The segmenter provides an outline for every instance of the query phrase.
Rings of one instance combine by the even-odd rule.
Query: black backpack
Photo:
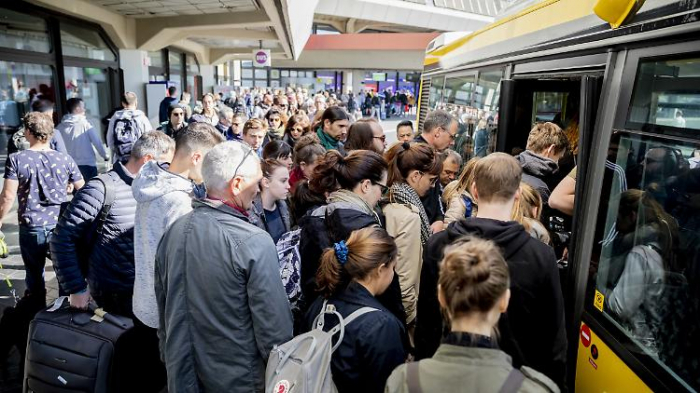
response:
[[[133,146],[140,136],[141,132],[137,123],[133,117],[125,117],[115,121],[114,125],[113,140],[113,145],[114,153],[117,157],[118,161],[123,161],[128,158],[131,153]]]

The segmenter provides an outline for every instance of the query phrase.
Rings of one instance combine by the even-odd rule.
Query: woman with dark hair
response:
[[[510,357],[498,348],[496,330],[501,315],[507,310],[510,298],[510,274],[506,261],[495,243],[473,237],[466,237],[458,240],[447,250],[440,265],[438,293],[439,304],[449,322],[451,330],[432,358],[397,367],[388,380],[386,386],[386,393],[408,393],[414,391],[406,381],[413,379],[419,382],[419,390],[427,392],[440,392],[453,390],[457,385],[463,391],[472,391],[547,392],[559,392],[557,386],[546,376],[527,367],[522,367],[522,371],[514,368]],[[515,378],[521,382],[517,385],[508,387],[508,380]]]
[[[290,117],[286,125],[283,140],[293,148],[301,136],[306,134],[310,131],[309,120],[307,116],[303,114],[297,114]]]
[[[297,181],[304,179],[310,179],[319,160],[326,152],[315,134],[308,134],[301,137],[295,145],[293,158],[294,160],[294,167],[290,174],[290,185],[294,193]]]
[[[309,184],[310,191],[320,196],[325,196],[328,204],[311,211],[299,220],[301,231],[300,252],[302,264],[301,269],[301,281],[302,291],[307,307],[318,296],[316,278],[323,249],[331,247],[333,243],[346,240],[351,232],[357,229],[376,226],[383,226],[383,221],[375,209],[386,187],[387,165],[382,156],[374,152],[363,150],[354,151],[344,158],[338,151],[330,150],[322,159],[316,168]],[[397,280],[391,290],[379,297],[382,303],[396,315],[401,321],[405,321]]]
[[[370,150],[382,154],[386,148],[386,138],[382,128],[374,119],[368,120],[363,119],[353,124],[349,129],[347,138],[344,146],[346,151],[359,150]]]
[[[325,110],[322,116],[316,133],[321,143],[326,150],[337,150],[344,154],[344,152],[340,141],[344,140],[350,123],[348,114],[345,110],[337,106],[333,106]]]
[[[400,252],[396,270],[399,277],[403,305],[406,311],[408,327],[411,332],[415,323],[419,281],[422,264],[423,247],[432,233],[429,220],[420,198],[424,196],[437,182],[442,169],[442,163],[438,154],[431,146],[421,143],[405,143],[392,146],[385,156],[389,164],[388,179],[388,203],[382,208],[386,218],[387,232],[395,238]]]
[[[405,362],[407,352],[404,343],[405,327],[376,297],[388,289],[393,279],[397,253],[396,245],[386,231],[375,226],[352,231],[347,241],[339,241],[324,251],[317,276],[317,281],[322,293],[309,310],[306,320],[308,330],[318,328],[327,331],[340,322],[337,315],[326,311],[329,304],[347,322],[331,359],[332,376],[339,393],[382,393],[387,379],[395,367]]]
[[[283,115],[279,108],[275,107],[271,107],[266,113],[264,117],[267,122],[269,126],[267,136],[267,138],[269,141],[282,139],[284,132],[284,126],[282,117]]]
[[[268,159],[280,161],[282,163],[291,171],[293,163],[292,152],[292,148],[286,143],[280,140],[274,140],[264,146],[262,154],[262,158],[266,160]]]

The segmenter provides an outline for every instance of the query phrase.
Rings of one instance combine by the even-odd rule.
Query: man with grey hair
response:
[[[423,131],[414,141],[419,142],[426,143],[433,147],[439,151],[444,151],[454,145],[455,138],[458,130],[458,122],[454,117],[445,111],[441,110],[436,110],[431,112],[427,115],[423,125]]]
[[[230,132],[234,116],[234,112],[233,109],[227,106],[224,106],[219,110],[218,117],[219,120],[215,127],[224,137]]]
[[[262,173],[257,153],[245,144],[229,141],[217,145],[205,155],[202,165],[202,176],[207,189],[207,198],[193,202],[194,210],[178,219],[166,230],[156,253],[154,284],[159,315],[158,333],[162,358],[168,371],[168,387],[169,391],[260,392],[264,390],[265,365],[272,348],[289,340],[293,334],[292,314],[280,277],[276,248],[269,234],[249,222],[248,212],[258,192]]]
[[[117,161],[112,170],[89,181],[81,188],[59,220],[50,242],[54,266],[62,290],[70,295],[70,302],[73,307],[86,308],[91,295],[101,307],[116,314],[131,316],[131,297],[134,281],[134,244],[133,233],[136,205],[131,188],[132,181],[143,165],[150,160],[168,161],[172,159],[175,145],[173,140],[162,132],[150,131],[141,136],[134,145],[129,160],[124,164]],[[102,212],[108,191],[114,197],[104,221],[100,222],[99,217]],[[82,273],[85,263],[89,263],[87,278]]]
[[[108,312],[133,318],[132,307],[132,296],[134,284],[134,231],[136,204],[131,187],[133,179],[145,163],[154,160],[170,162],[176,145],[171,138],[159,131],[152,131],[143,134],[134,144],[127,163],[116,162],[111,171],[93,178],[81,188],[59,220],[50,240],[50,246],[54,269],[63,292],[69,294],[70,306],[85,309],[92,297],[97,304]],[[148,333],[141,325],[135,324],[134,336],[138,342],[131,348],[139,353],[130,354],[129,372],[124,373],[120,382],[124,387],[124,391],[159,391],[159,387],[154,385],[159,379],[153,375],[159,360],[157,350],[150,356],[142,350]],[[162,385],[165,379],[164,375],[160,380]],[[83,274],[87,269],[87,277]]]
[[[429,113],[424,121],[422,133],[414,139],[414,142],[425,143],[431,146],[440,152],[446,151],[449,147],[453,146],[457,132],[458,126],[456,119],[448,113],[442,110],[436,110]],[[442,187],[438,186],[433,186],[421,199],[428,218],[431,223],[431,227],[434,233],[441,231],[444,227],[444,210],[441,200],[441,193]]]

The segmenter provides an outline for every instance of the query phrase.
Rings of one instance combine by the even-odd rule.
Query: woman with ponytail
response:
[[[328,203],[308,213],[297,221],[302,232],[299,248],[301,259],[301,288],[307,307],[319,296],[316,278],[323,250],[342,240],[347,240],[351,232],[361,228],[383,226],[383,218],[378,214],[376,207],[386,187],[387,175],[387,165],[382,156],[374,152],[363,150],[353,151],[346,158],[334,149],[325,154],[316,168],[308,184],[309,190],[319,196],[324,196]],[[401,301],[398,280],[391,287],[379,300],[401,320],[406,320]]]
[[[404,142],[393,146],[385,155],[389,165],[388,186],[388,203],[382,208],[386,219],[386,228],[389,234],[395,238],[399,251],[399,256],[396,270],[399,280],[403,305],[405,309],[410,333],[416,317],[416,307],[418,296],[418,288],[422,263],[423,247],[432,233],[429,220],[420,198],[424,196],[437,182],[442,169],[442,163],[436,151],[428,144]]]
[[[332,357],[331,366],[333,378],[339,393],[380,393],[384,391],[386,381],[394,368],[405,362],[407,353],[403,343],[404,325],[375,297],[386,291],[393,279],[397,253],[396,244],[383,228],[369,227],[352,232],[347,241],[340,241],[324,251],[317,275],[317,280],[322,297],[314,302],[307,315],[307,325],[310,329],[315,327],[314,321],[318,318],[324,318],[323,325],[330,329],[340,323],[335,315],[321,314],[324,301],[333,306],[344,319],[363,307],[369,307],[375,310],[360,316],[345,326],[342,341]]]
[[[496,327],[502,313],[506,312],[510,298],[510,288],[509,269],[499,249],[494,242],[473,237],[463,237],[447,248],[440,266],[438,293],[439,304],[451,325],[451,332],[444,338],[433,358],[399,366],[392,374],[387,382],[386,393],[439,392],[455,390],[470,392],[560,392],[555,383],[544,375],[525,366],[518,370],[513,368],[510,356],[498,348]]]

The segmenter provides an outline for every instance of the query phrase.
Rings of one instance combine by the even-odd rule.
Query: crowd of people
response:
[[[134,362],[133,377],[145,391],[195,392],[264,391],[266,362],[272,349],[314,328],[321,317],[330,328],[338,322],[325,312],[328,303],[344,318],[366,306],[374,309],[347,326],[331,359],[332,378],[340,392],[409,392],[417,385],[425,391],[441,391],[458,385],[469,391],[495,391],[514,379],[519,382],[510,391],[565,391],[567,347],[563,297],[555,253],[542,214],[550,205],[567,212],[571,195],[564,195],[548,181],[571,144],[564,131],[554,123],[537,123],[530,132],[525,151],[514,157],[503,153],[477,154],[468,161],[453,150],[460,120],[442,109],[429,112],[418,135],[409,120],[398,124],[398,142],[389,147],[377,118],[357,118],[346,102],[324,93],[307,98],[305,91],[267,92],[252,106],[245,95],[229,97],[225,103],[208,93],[191,115],[173,87],[161,108],[161,127],[153,131],[133,92],[123,94],[122,107],[110,119],[106,138],[113,168],[98,176],[95,152],[109,159],[96,132],[85,119],[82,99],[69,99],[68,113],[57,127],[41,110],[26,115],[23,124],[28,147],[8,156],[0,205],[0,220],[7,215],[15,199],[19,197],[20,246],[27,273],[27,291],[34,296],[47,296],[42,272],[49,250],[61,291],[75,308],[86,308],[91,300],[109,312],[133,318],[141,355]],[[633,211],[645,197],[630,193],[622,203]],[[62,135],[66,152],[53,150],[51,139]]]

